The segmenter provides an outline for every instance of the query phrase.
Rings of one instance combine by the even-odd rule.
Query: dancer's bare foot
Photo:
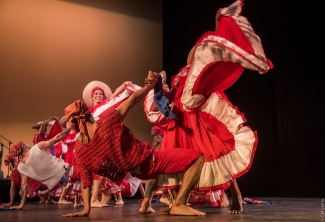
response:
[[[164,210],[159,213],[162,215],[170,215],[170,207],[168,210]]]
[[[108,207],[111,205],[107,204],[104,204],[99,201],[93,201],[95,202],[91,202],[91,207],[94,208]]]
[[[123,205],[124,203],[124,201],[123,200],[119,200],[114,204],[119,205]]]
[[[180,204],[182,205],[174,205],[170,210],[170,215],[175,215],[192,216],[203,216],[207,214],[205,212],[201,212],[194,209],[184,204]]]
[[[61,201],[60,199],[57,203],[60,205],[69,205],[73,204],[73,202],[63,199]]]
[[[171,203],[167,196],[167,195],[164,194],[164,196],[163,194],[159,200],[160,202],[165,204],[169,206],[170,206]]]
[[[83,207],[84,205],[84,204],[80,202],[81,203],[74,203],[74,207]]]
[[[233,195],[232,200],[231,208],[229,212],[229,213],[236,214],[241,214],[243,210],[242,203],[242,197],[240,196]]]
[[[145,203],[144,204],[144,200],[141,204],[141,206],[139,210],[139,212],[143,214],[148,213],[154,213],[155,211],[151,206],[151,204],[149,202]]]
[[[224,192],[221,198],[221,203],[220,207],[224,208],[229,206],[229,201],[227,196]]]
[[[57,204],[57,202],[52,199],[50,199],[46,201],[46,204]]]
[[[41,196],[39,195],[40,200],[39,203],[46,203],[46,198],[43,196]]]

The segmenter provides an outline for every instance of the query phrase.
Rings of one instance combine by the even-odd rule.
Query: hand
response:
[[[167,91],[169,91],[169,86],[166,84],[164,82],[162,88]]]
[[[145,85],[147,86],[151,86],[153,88],[156,84],[158,81],[158,73],[156,72],[149,71],[148,74],[147,78],[145,80]]]
[[[80,212],[75,213],[71,213],[63,215],[61,216],[65,217],[77,217],[88,216],[89,214],[89,212],[87,211],[82,211]]]
[[[133,85],[132,81],[128,81],[124,82],[124,83],[126,87],[128,86],[132,86]]]
[[[69,129],[74,129],[74,123],[73,123],[70,121],[66,123],[66,128]]]
[[[15,206],[8,208],[11,209],[22,210],[23,208],[23,206],[19,205],[20,206]]]
[[[58,122],[59,122],[59,121],[58,117],[54,116],[53,115],[52,119]]]
[[[221,14],[221,10],[224,8],[219,8],[217,12],[216,17],[215,16],[216,21],[219,21],[222,15]]]

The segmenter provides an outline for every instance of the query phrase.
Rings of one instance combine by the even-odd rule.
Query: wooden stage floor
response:
[[[248,204],[244,205],[244,210],[242,214],[234,215],[228,213],[229,208],[225,208],[205,206],[194,207],[195,209],[206,212],[207,216],[176,216],[160,215],[160,211],[167,209],[166,205],[159,203],[152,203],[153,207],[157,212],[149,214],[140,214],[138,211],[140,205],[137,199],[124,199],[125,204],[121,206],[111,205],[113,206],[102,208],[92,208],[89,216],[85,217],[65,218],[60,215],[81,210],[81,208],[75,208],[70,205],[59,205],[55,204],[51,205],[44,204],[40,204],[36,202],[27,202],[23,210],[0,210],[0,222],[7,222],[30,221],[37,222],[78,221],[94,221],[98,222],[105,221],[111,221],[120,222],[124,221],[131,222],[135,221],[142,222],[150,222],[148,221],[163,222],[169,221],[176,222],[199,222],[203,221],[216,222],[236,221],[245,222],[262,222],[267,221],[278,222],[282,221],[299,222],[325,221],[324,214],[324,198],[281,198],[259,197],[257,199],[278,204]]]

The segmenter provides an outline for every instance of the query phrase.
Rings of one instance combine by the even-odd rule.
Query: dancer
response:
[[[37,130],[35,134],[34,133],[33,143],[36,144],[41,141],[45,141],[50,139],[62,131],[58,118],[54,116],[52,116],[47,119],[39,122],[34,126],[32,128]],[[58,203],[57,202],[53,200],[54,193],[50,192],[44,184],[40,184],[40,186],[38,190],[37,189],[37,194],[41,200],[40,199],[40,203],[54,204]],[[53,145],[49,151],[51,154],[59,158],[62,156],[62,143],[58,143]],[[48,127],[51,127],[49,131],[48,133]]]
[[[235,180],[248,171],[251,166],[257,144],[257,134],[248,127],[243,125],[246,121],[243,114],[239,112],[237,108],[230,103],[223,91],[231,86],[240,76],[245,68],[255,70],[264,73],[273,67],[272,63],[266,58],[259,38],[254,32],[246,18],[240,16],[243,1],[237,1],[227,8],[219,10],[216,17],[216,32],[208,32],[203,35],[190,52],[187,66],[180,70],[179,74],[172,79],[172,89],[166,97],[171,96],[173,103],[173,111],[178,119],[169,119],[166,127],[166,147],[188,147],[192,149],[202,151],[205,155],[205,161],[199,183],[196,189],[213,193],[216,198],[226,189],[230,187],[232,194],[232,200],[231,213],[242,213],[242,207],[241,193]],[[163,187],[178,187],[181,183],[181,177],[171,180],[171,175],[162,175],[158,184]],[[162,120],[162,116],[147,109],[148,118],[158,125]],[[150,206],[146,209],[151,209],[150,198],[143,201],[142,205]],[[152,108],[148,100],[145,104],[146,108]],[[144,211],[141,206],[140,211]]]
[[[189,193],[199,178],[204,157],[199,151],[189,150],[179,155],[175,155],[180,149],[155,150],[150,147],[149,143],[137,140],[129,129],[123,124],[123,120],[131,108],[142,99],[154,86],[157,82],[157,73],[149,72],[148,77],[145,82],[145,86],[131,95],[128,99],[123,102],[115,109],[109,109],[102,113],[101,118],[95,122],[86,105],[80,100],[76,101],[65,108],[67,122],[75,125],[77,130],[81,132],[76,145],[75,158],[80,172],[82,184],[82,192],[85,205],[83,211],[62,216],[87,216],[90,211],[90,189],[92,176],[92,172],[101,175],[110,179],[115,183],[120,184],[127,172],[133,172],[133,175],[141,179],[156,178],[158,174],[165,173],[170,173],[185,172],[183,182],[176,200],[170,212],[171,215],[205,215],[205,213],[194,210],[186,205],[186,201]]]
[[[81,194],[80,179],[74,178],[76,177],[71,177],[69,180],[68,184],[64,187],[60,187],[55,191],[55,195],[59,195],[59,197],[58,204],[62,204],[64,205],[69,204],[73,204],[70,200],[74,200],[74,204],[74,207],[83,206],[83,204],[81,200]],[[74,157],[74,147],[76,140],[79,135],[73,127],[71,127],[71,130],[68,134],[63,140],[62,143],[63,147],[67,147],[67,150],[65,154],[62,159],[71,166],[71,175],[72,175],[79,170],[75,169],[73,155]],[[61,117],[60,122],[60,124],[62,128],[67,128]]]
[[[87,84],[82,93],[83,99],[86,104],[91,112],[96,121],[100,118],[101,113],[107,109],[116,107],[123,101],[131,94],[139,88],[138,86],[134,85],[131,81],[127,81],[117,88],[113,93],[108,85],[102,82],[98,81],[92,81]],[[120,192],[122,188],[121,186],[118,186],[107,179],[95,174],[93,176],[93,185],[91,201],[91,207],[105,207],[110,205],[106,203],[109,201],[111,195],[118,195],[118,200],[115,204],[122,204],[124,203]],[[99,202],[99,196],[101,192],[102,198]]]
[[[21,141],[18,141],[12,144],[10,150],[10,154],[11,154],[18,158],[19,163],[18,166],[18,170],[21,176],[21,201],[19,205],[11,208],[13,209],[23,209],[25,204],[29,187],[28,178],[32,178],[46,185],[50,191],[54,188],[59,184],[62,185],[67,183],[68,179],[68,174],[70,170],[69,165],[62,160],[50,154],[49,151],[53,145],[62,140],[68,133],[71,129],[69,128],[53,137],[52,139],[46,141],[42,141],[35,144],[32,148],[27,144]]]

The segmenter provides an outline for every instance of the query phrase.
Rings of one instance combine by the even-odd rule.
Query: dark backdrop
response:
[[[325,72],[320,68],[322,55],[320,53],[321,43],[318,36],[317,11],[322,6],[294,1],[290,4],[286,1],[274,0],[255,1],[247,0],[243,8],[242,15],[247,17],[255,31],[261,38],[266,55],[274,64],[274,69],[262,75],[257,72],[245,70],[237,82],[225,92],[231,102],[243,112],[247,120],[246,124],[258,132],[259,142],[252,167],[249,172],[237,180],[243,196],[271,196],[294,197],[324,197],[325,184],[322,178],[324,174],[324,135],[323,126],[325,122],[321,111],[324,106],[322,76]],[[167,73],[169,83],[172,76],[178,73],[179,69],[185,66],[188,53],[195,43],[205,31],[213,31],[215,24],[214,20],[217,9],[230,5],[234,0],[187,0],[173,1],[163,0],[163,66]]]

